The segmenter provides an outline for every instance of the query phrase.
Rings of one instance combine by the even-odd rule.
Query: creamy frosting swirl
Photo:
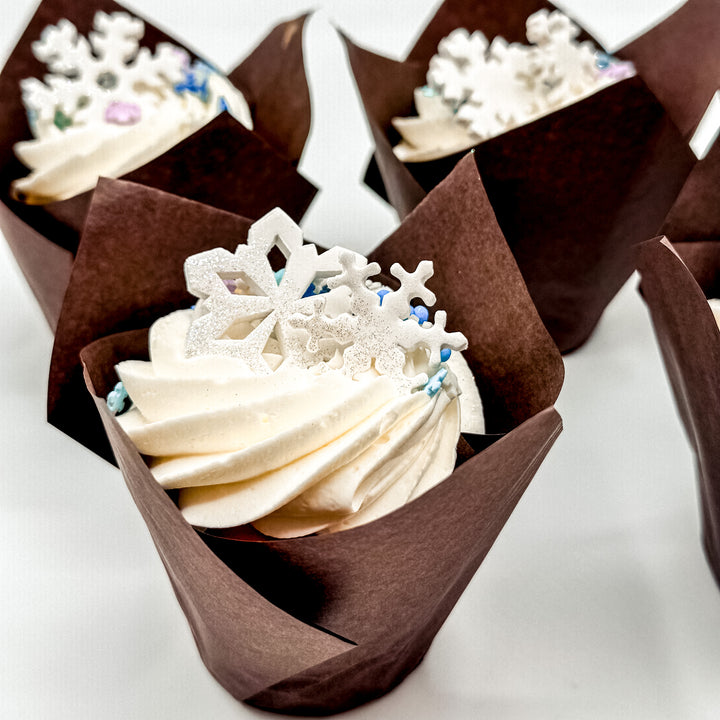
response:
[[[343,529],[369,521],[392,510],[429,489],[453,472],[460,422],[459,387],[452,372],[435,395],[422,391],[401,394],[390,379],[371,370],[353,379],[339,370],[282,366],[272,374],[257,377],[237,358],[208,356],[188,357],[184,345],[194,312],[183,309],[157,321],[150,330],[150,361],[124,361],[116,368],[134,406],[117,420],[143,454],[150,456],[149,465],[155,477],[164,488],[180,488],[178,505],[189,523],[203,527],[228,527],[250,523],[265,533],[279,538]],[[460,369],[466,430],[483,432],[482,407],[472,376],[459,353],[453,353],[450,365]]]

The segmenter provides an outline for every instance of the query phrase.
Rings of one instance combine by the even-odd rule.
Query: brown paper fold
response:
[[[574,349],[588,337],[605,307],[634,269],[633,245],[656,233],[695,161],[679,130],[639,76],[621,82],[571,106],[475,146],[475,159],[496,216],[545,324],[562,351]],[[443,3],[405,62],[396,62],[364,50],[345,37],[348,55],[375,142],[375,166],[368,170],[367,183],[387,198],[403,218],[455,165],[464,153],[429,162],[402,164],[391,151],[399,137],[391,126],[391,117],[413,115],[413,88],[425,83],[425,71],[439,39],[453,28],[481,29],[489,35],[499,34],[510,40],[522,40],[526,16],[549,3],[525,0],[509,5],[499,0],[471,4],[454,0]]]
[[[387,692],[415,667],[497,536],[560,430],[561,421],[553,406],[563,380],[561,355],[543,327],[493,215],[472,158],[468,157],[405,221],[375,254],[397,253],[397,260],[413,265],[433,250],[430,239],[445,236],[445,256],[437,258],[437,272],[430,282],[450,320],[451,329],[462,329],[469,338],[468,359],[487,401],[485,407],[487,430],[505,435],[464,437],[462,458],[455,472],[436,488],[384,518],[342,533],[289,540],[247,539],[194,534],[106,409],[104,397],[116,382],[114,364],[122,359],[146,357],[147,333],[136,329],[175,307],[192,302],[182,287],[181,263],[185,256],[214,244],[232,248],[245,237],[248,221],[188,200],[124,181],[103,181],[95,194],[56,336],[52,386],[60,403],[55,420],[88,439],[87,429],[98,421],[79,406],[77,346],[101,337],[81,351],[85,377],[130,490],[149,527],[208,669],[236,697],[263,708],[302,714],[337,712]],[[117,226],[120,217],[130,217],[148,233],[157,233],[162,252],[156,253],[132,232],[126,234]],[[468,212],[446,206],[448,196],[466,196]],[[102,266],[118,269],[111,282],[103,283]],[[194,249],[185,228],[202,228]]]
[[[296,167],[310,127],[310,98],[303,67],[302,44],[303,16],[277,26],[229,76],[243,91],[253,114],[256,129],[251,132],[225,113],[172,149],[124,178],[255,219],[279,204],[296,220],[302,217],[317,190],[297,173]],[[43,0],[0,75],[0,96],[4,111],[0,119],[0,227],[11,247],[53,330],[56,326],[69,273],[93,192],[43,206],[27,206],[9,198],[10,182],[28,172],[13,154],[13,144],[31,137],[20,95],[19,82],[23,77],[43,77],[47,68],[33,57],[30,44],[38,38],[43,28],[63,18],[71,20],[82,34],[88,33],[96,11],[114,12],[125,9],[111,0],[102,0],[89,4],[57,0]],[[145,34],[142,43],[152,48],[160,41],[183,45],[145,21]],[[39,262],[48,250],[48,241],[57,247],[49,249],[48,262]]]
[[[704,547],[710,565],[720,586],[720,332],[706,298],[720,296],[720,243],[716,241],[681,242],[673,246],[664,238],[657,238],[642,245],[639,252],[639,268],[642,278],[641,289],[648,307],[679,412],[696,456],[702,515]],[[680,256],[687,258],[687,266]]]
[[[623,48],[619,53],[624,57],[633,61],[650,89],[667,110],[670,116],[683,135],[688,139],[702,117],[713,95],[720,87],[720,2],[716,0],[687,0],[687,2],[668,18]]]

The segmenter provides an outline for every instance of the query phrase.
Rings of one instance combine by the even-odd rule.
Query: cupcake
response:
[[[295,220],[304,214],[316,190],[295,170],[310,126],[309,96],[302,63],[302,17],[277,26],[247,59],[225,77],[208,62],[133,13],[108,0],[86,6],[51,0],[43,0],[0,74],[0,95],[5,113],[0,129],[0,226],[53,330],[55,326],[97,175],[118,175],[257,219],[280,203]]]
[[[98,10],[93,19],[93,28],[87,37],[79,34],[75,25],[65,18],[43,29],[39,39],[31,45],[34,57],[48,66],[49,73],[42,80],[35,77],[24,78],[19,85],[33,138],[14,144],[15,155],[33,172],[12,182],[11,195],[16,200],[30,204],[45,204],[67,199],[93,189],[100,176],[119,177],[149,162],[191,135],[227,109],[247,130],[253,130],[250,110],[242,93],[214,68],[198,60],[191,63],[189,52],[169,43],[159,43],[154,53],[141,43],[145,30],[143,21],[124,12],[106,13]]]
[[[542,8],[528,17],[526,25],[527,44],[506,42],[500,35],[489,41],[480,29],[470,33],[464,28],[455,29],[438,43],[438,53],[430,59],[426,84],[414,90],[414,103],[418,116],[392,119],[392,124],[403,139],[392,150],[402,162],[419,162],[437,159],[470,149],[479,143],[554,112],[636,74],[632,62],[621,61],[597,49],[590,40],[578,42],[579,27],[561,11]]]
[[[573,350],[588,338],[604,309],[635,267],[633,245],[656,233],[696,159],[687,144],[686,126],[664,107],[665,95],[656,97],[644,81],[645,59],[620,49],[614,59],[574,23],[538,1],[473,3],[445,0],[403,62],[397,62],[362,49],[346,38],[347,53],[375,143],[375,156],[365,180],[391,203],[402,218],[455,166],[470,146],[496,216],[545,324],[562,351]],[[425,142],[419,154],[409,155],[412,145],[439,126],[448,135]],[[696,123],[704,110],[694,101],[688,105]],[[466,75],[478,76],[478,89],[465,84]],[[678,53],[691,39],[677,36]],[[631,48],[650,46],[637,39]],[[685,89],[676,83],[673,90],[679,95]],[[706,19],[698,15],[693,20],[700,26]],[[630,60],[638,72],[632,75]]]
[[[554,404],[564,374],[559,354],[541,323],[495,221],[472,158],[468,157],[364,263],[351,253],[319,250],[311,265],[316,269],[321,258],[363,269],[361,277],[386,253],[411,270],[424,258],[432,260],[435,273],[428,283],[447,312],[449,337],[439,343],[462,347],[455,328],[461,328],[469,344],[464,354],[483,402],[484,433],[463,432],[453,451],[458,457],[447,478],[388,513],[340,532],[319,531],[303,537],[273,539],[253,531],[196,530],[182,517],[177,490],[165,491],[150,471],[154,461],[144,459],[107,405],[106,396],[117,385],[116,365],[148,359],[148,326],[174,310],[196,304],[195,310],[166,320],[189,328],[168,335],[181,338],[197,322],[210,333],[190,343],[223,340],[213,319],[214,291],[188,272],[195,298],[188,294],[181,268],[186,258],[222,246],[233,258],[239,237],[247,237],[252,222],[188,200],[121,180],[103,180],[94,198],[56,338],[51,385],[59,421],[75,422],[74,429],[89,448],[103,450],[87,429],[98,422],[81,401],[82,370],[76,359],[81,348],[85,377],[120,468],[159,551],[204,660],[214,677],[237,698],[259,707],[302,714],[339,712],[387,692],[418,665],[435,635],[489,549],[561,428]],[[317,352],[330,380],[336,352],[326,338],[311,342],[309,328],[335,326],[317,313],[330,309],[332,295],[347,296],[337,273],[317,284],[292,279],[303,264],[287,262],[280,285],[261,260],[265,292],[281,293],[285,277],[296,296],[317,288],[287,320],[290,330],[308,333],[295,349],[303,356]],[[253,286],[232,268],[221,289],[212,277],[219,298],[247,308],[258,300],[245,292]],[[275,367],[278,346],[270,335],[255,347],[268,369]],[[427,328],[413,317],[400,321],[416,334],[440,329],[440,310]],[[380,287],[354,282],[378,310]],[[394,383],[386,377],[368,377],[362,381],[394,394]],[[426,388],[399,397],[430,407]],[[447,374],[434,400],[452,405]],[[419,361],[415,372],[406,373],[413,388],[428,374]],[[131,216],[138,233],[121,232],[116,218]],[[452,197],[464,199],[464,212],[443,212]],[[111,259],[118,274],[110,284],[101,269]],[[143,241],[142,227],[164,251],[160,253]],[[342,388],[352,381],[339,373],[330,381]],[[313,255],[312,246],[294,243],[301,253]],[[260,334],[272,323],[257,316]],[[373,405],[374,390],[359,400]],[[317,412],[312,405],[302,408],[307,417]],[[140,375],[148,365],[128,366]],[[479,235],[485,252],[474,252]],[[270,375],[258,377],[258,391]],[[218,363],[234,362],[236,358],[220,357]],[[174,397],[184,403],[191,392]]]
[[[438,309],[428,318],[436,297],[426,285],[433,273],[433,262],[421,261],[411,273],[396,264],[389,269],[399,286],[395,291],[373,279],[381,268],[355,252],[337,247],[319,254],[314,244],[303,244],[302,232],[282,210],[276,209],[251,226],[246,240],[232,254],[222,247],[191,256],[184,262],[187,288],[198,300],[193,310],[179,310],[154,322],[149,335],[150,362],[126,360],[116,367],[121,381],[108,398],[112,410],[118,408],[119,395],[128,394],[133,406],[117,420],[149,464],[154,477],[165,489],[179,489],[177,504],[188,523],[205,528],[228,528],[252,523],[257,530],[276,538],[342,530],[372,521],[429,490],[453,472],[460,432],[484,433],[481,402],[470,371],[459,353],[468,343],[462,333],[445,331],[446,313]],[[275,271],[268,255],[279,247],[285,264]]]

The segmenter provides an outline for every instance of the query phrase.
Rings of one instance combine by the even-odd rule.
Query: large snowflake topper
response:
[[[144,32],[144,22],[123,12],[109,14],[97,12],[94,19],[94,31],[86,38],[78,33],[77,29],[67,18],[43,29],[40,40],[32,44],[33,52],[38,59],[46,63],[52,74],[45,76],[45,83],[33,77],[21,81],[22,94],[36,137],[44,137],[60,129],[95,122],[114,122],[118,116],[117,105],[138,107],[137,120],[145,107],[157,104],[158,95],[171,92],[185,77],[189,62],[187,52],[167,43],[159,44],[154,55],[145,47],[138,47]]]
[[[209,354],[239,357],[257,374],[269,374],[272,369],[263,355],[267,349],[291,364],[301,366],[317,358],[306,358],[305,343],[288,321],[292,315],[305,309],[312,310],[313,292],[322,289],[323,279],[340,272],[337,248],[318,255],[315,245],[303,244],[302,231],[282,210],[276,208],[250,227],[246,244],[238,246],[235,253],[219,248],[189,257],[184,264],[188,290],[199,298],[196,315],[187,336],[186,349],[189,356]],[[285,267],[274,271],[269,255],[275,247],[287,261]]]
[[[186,341],[187,356],[220,355],[239,358],[256,374],[269,374],[281,364],[324,371],[334,366],[353,378],[371,369],[391,378],[400,392],[408,392],[422,385],[440,368],[444,350],[463,350],[468,344],[462,333],[446,333],[444,312],[435,313],[434,322],[428,322],[411,302],[415,297],[432,306],[436,297],[424,284],[433,274],[432,263],[424,260],[411,274],[396,264],[390,269],[401,285],[393,292],[383,287],[379,293],[370,278],[381,270],[378,265],[349,250],[334,248],[319,255],[313,244],[304,244],[300,228],[280,209],[275,209],[251,227],[246,244],[239,245],[234,253],[219,248],[189,257],[185,264],[187,287],[199,299]],[[270,261],[275,247],[285,259],[285,268],[275,269]]]
[[[426,87],[414,95],[418,118],[394,118],[393,123],[405,141],[396,147],[396,154],[404,161],[429,160],[462,150],[560,108],[612,83],[635,74],[631,63],[623,63],[595,49],[590,41],[578,42],[579,27],[560,11],[543,9],[530,16],[527,21],[527,37],[531,44],[508,43],[499,36],[490,41],[478,30],[470,34],[466,29],[456,29],[439,43],[437,54],[430,60]]]

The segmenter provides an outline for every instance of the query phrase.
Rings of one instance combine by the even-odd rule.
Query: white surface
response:
[[[608,718],[708,720],[720,717],[720,597],[701,552],[693,461],[671,398],[647,315],[632,279],[609,308],[589,344],[567,358],[567,379],[558,406],[567,427],[419,668],[389,696],[348,714],[347,718],[558,719]],[[0,245],[0,280],[5,299],[0,308],[0,409],[2,468],[0,519],[0,717],[16,720],[232,719],[270,716],[237,703],[215,682],[203,666],[148,533],[117,472],[43,422],[51,335],[5,244]],[[303,164],[304,172],[324,188],[304,222],[307,235],[324,244],[340,241],[362,251],[376,244],[396,226],[393,213],[358,183],[371,145],[330,17],[359,42],[400,58],[436,4],[435,0],[329,2],[307,3],[323,8],[309,23],[307,43],[315,109],[313,133]],[[244,56],[270,25],[305,8],[302,2],[224,3],[220,0],[192,2],[135,0],[132,4],[225,67]],[[588,26],[603,25],[605,36],[635,33],[664,2],[624,0],[621,12],[603,14],[605,3],[582,3]],[[5,55],[27,20],[28,1],[1,0],[0,53]]]

